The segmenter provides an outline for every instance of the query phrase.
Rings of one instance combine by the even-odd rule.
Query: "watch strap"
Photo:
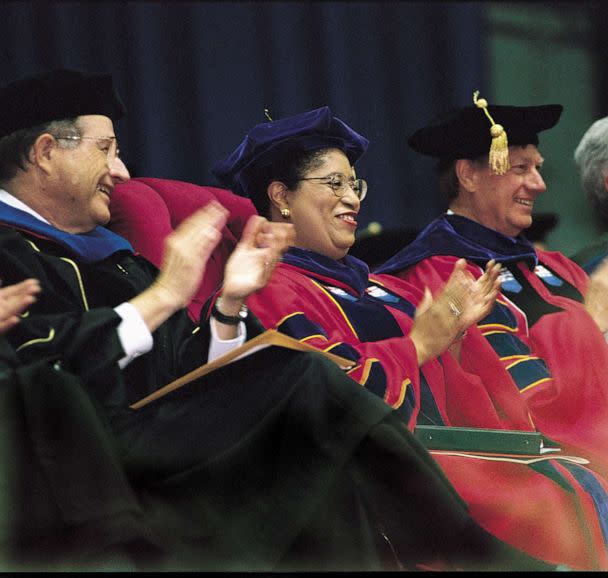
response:
[[[221,297],[218,297],[214,303],[211,314],[215,319],[221,323],[228,325],[237,325],[247,317],[248,310],[245,304],[241,305],[240,309],[237,315],[227,315],[221,312],[218,307],[221,302]]]

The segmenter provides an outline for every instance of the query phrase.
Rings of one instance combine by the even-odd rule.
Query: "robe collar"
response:
[[[536,266],[538,261],[534,245],[521,234],[517,237],[509,237],[465,217],[454,214],[446,214],[434,220],[418,235],[416,239],[375,270],[376,273],[396,273],[432,256],[447,255],[464,258],[483,267],[491,258],[502,264],[525,260],[530,266]]]
[[[82,261],[86,263],[96,263],[119,251],[127,251],[134,253],[131,244],[124,238],[103,227],[98,226],[90,232],[77,234],[73,234],[62,231],[31,214],[0,201],[0,222],[11,228],[27,232],[48,240],[54,241],[72,252]]]
[[[295,247],[290,247],[281,260],[287,264],[305,270],[324,282],[333,285],[337,283],[350,292],[361,297],[369,283],[369,268],[366,263],[355,257],[348,255],[339,261],[315,252]]]

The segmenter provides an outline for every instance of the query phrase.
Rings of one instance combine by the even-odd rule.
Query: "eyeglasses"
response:
[[[342,198],[346,193],[348,188],[352,189],[360,201],[363,201],[367,193],[367,182],[363,179],[353,179],[349,180],[343,175],[337,174],[321,177],[311,177],[298,179],[298,181],[316,180],[325,181],[321,183],[329,186],[338,198]]]
[[[89,140],[96,141],[101,151],[106,153],[108,161],[108,163],[119,157],[120,151],[117,147],[116,136],[99,137],[70,135],[64,136],[57,136],[53,135],[56,140],[68,140],[72,141]]]

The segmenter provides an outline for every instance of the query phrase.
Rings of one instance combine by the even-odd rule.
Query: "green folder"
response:
[[[473,428],[438,426],[420,426],[415,427],[414,435],[427,449],[434,450],[530,455],[540,455],[550,452],[559,451],[559,446],[538,432]]]

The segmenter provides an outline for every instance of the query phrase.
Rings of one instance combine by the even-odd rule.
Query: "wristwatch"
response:
[[[228,325],[238,325],[240,322],[245,320],[248,314],[248,309],[246,305],[242,304],[239,311],[237,315],[225,315],[218,309],[221,304],[221,297],[218,297],[214,303],[211,314],[215,319],[221,323]]]

